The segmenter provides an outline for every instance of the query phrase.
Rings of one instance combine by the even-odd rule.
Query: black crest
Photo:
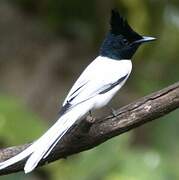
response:
[[[110,23],[111,27],[110,32],[115,35],[123,35],[128,41],[132,42],[134,41],[142,38],[142,36],[141,36],[132,29],[129,25],[126,19],[125,19],[121,16],[117,10],[112,10],[111,12],[111,16]]]
[[[117,10],[112,10],[111,13],[110,26],[110,30],[108,34],[106,36],[100,49],[100,55],[106,57],[107,57],[118,60],[127,59],[131,59],[134,54],[140,45],[142,41],[139,41],[143,39],[143,37],[136,32],[131,28],[126,20],[119,14]],[[135,43],[138,42],[140,43]]]

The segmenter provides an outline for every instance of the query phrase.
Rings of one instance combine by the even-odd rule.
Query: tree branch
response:
[[[100,144],[113,137],[121,134],[137,127],[167,114],[175,109],[179,108],[179,82],[178,82],[162,90],[142,98],[133,103],[132,103],[117,110],[117,117],[111,116],[94,120],[89,118],[84,119],[77,124],[79,125],[74,125],[57,145],[51,153],[46,159],[42,160],[39,166],[43,165],[47,163],[52,162],[61,158],[65,158],[70,155],[86,150],[90,149]],[[3,161],[19,153],[28,146],[31,144],[25,144],[27,145],[16,146],[3,149],[0,149],[0,161]],[[22,170],[26,160],[24,160],[5,169],[0,171],[0,175],[8,174],[13,172],[17,172]]]

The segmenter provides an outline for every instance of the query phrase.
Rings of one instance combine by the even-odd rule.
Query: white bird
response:
[[[112,10],[110,24],[111,28],[104,41],[100,49],[99,56],[89,64],[77,80],[69,92],[64,102],[60,112],[60,115],[56,123],[44,134],[38,139],[30,146],[20,153],[13,157],[5,161],[0,163],[0,170],[12,165],[26,158],[27,160],[24,169],[25,173],[31,172],[38,164],[41,160],[45,158],[49,155],[51,151],[64,135],[73,124],[79,119],[91,110],[100,108],[106,105],[113,97],[117,92],[124,84],[131,73],[132,67],[131,59],[134,54],[138,48],[142,43],[154,40],[156,38],[142,36],[137,33],[128,25],[127,21],[122,18],[116,10]]]

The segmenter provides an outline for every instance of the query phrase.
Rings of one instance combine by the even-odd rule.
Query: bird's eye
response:
[[[128,45],[128,40],[127,39],[123,39],[123,44]]]

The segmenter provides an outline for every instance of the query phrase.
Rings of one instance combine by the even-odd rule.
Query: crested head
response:
[[[135,32],[129,25],[126,19],[125,19],[119,14],[117,10],[113,10],[111,11],[110,28],[110,32],[115,35],[118,36],[123,36],[123,38],[125,38],[130,42],[132,42],[136,40],[142,39],[142,36]]]
[[[102,45],[100,50],[100,54],[101,56],[105,56],[110,58],[119,60],[122,59],[131,59],[134,54],[140,45],[144,42],[150,41],[145,39],[144,41],[144,37],[140,35],[131,28],[128,23],[126,19],[125,19],[120,15],[118,11],[114,10],[112,10],[111,13],[110,26],[110,30],[105,39]],[[154,38],[149,39],[152,40],[154,40]]]

